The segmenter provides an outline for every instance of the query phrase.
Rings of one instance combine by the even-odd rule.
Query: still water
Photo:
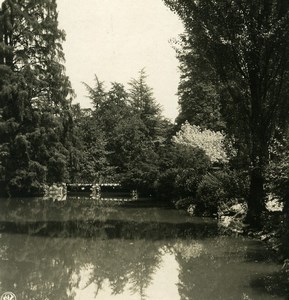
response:
[[[26,199],[0,200],[0,295],[7,291],[13,292],[19,300],[50,300],[61,299],[88,300],[92,299],[107,300],[158,300],[263,299],[288,299],[278,276],[281,267],[272,261],[268,252],[260,242],[242,237],[231,237],[219,235],[216,220],[189,217],[185,212],[177,211],[169,207],[157,205],[150,205],[140,201],[138,205],[115,205],[97,202],[87,198],[69,199],[60,202]]]

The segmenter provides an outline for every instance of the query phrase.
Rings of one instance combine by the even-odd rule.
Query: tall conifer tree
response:
[[[1,178],[12,193],[23,194],[37,193],[45,182],[58,182],[64,180],[67,176],[67,160],[69,141],[69,134],[71,130],[70,99],[72,92],[69,80],[65,74],[63,65],[64,57],[61,44],[65,37],[64,32],[58,29],[56,0],[5,0],[0,11],[0,124],[0,134],[1,148],[4,154],[0,157],[2,170]]]

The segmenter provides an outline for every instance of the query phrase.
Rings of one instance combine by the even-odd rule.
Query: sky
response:
[[[111,82],[119,82],[126,85],[132,78],[137,78],[140,70],[144,67],[148,76],[147,83],[153,88],[155,98],[163,108],[163,115],[172,120],[177,116],[177,88],[179,80],[178,61],[170,40],[178,37],[183,31],[183,27],[179,18],[165,6],[161,0],[58,0],[59,28],[64,29],[66,33],[66,41],[63,45],[66,61],[66,72],[77,95],[75,102],[79,102],[82,107],[90,107],[91,103],[87,96],[86,90],[82,82],[94,87],[94,75],[97,75],[100,81],[104,81],[108,89]]]

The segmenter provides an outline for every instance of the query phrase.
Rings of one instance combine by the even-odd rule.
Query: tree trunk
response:
[[[256,229],[262,229],[262,215],[265,210],[265,200],[264,181],[264,176],[263,171],[261,167],[256,167],[251,171],[250,178],[250,185],[248,199],[247,198],[248,209],[246,219],[246,223],[248,223],[251,228]]]
[[[250,182],[249,192],[247,201],[248,207],[247,215],[245,220],[248,225],[253,229],[257,229],[258,230],[262,228],[262,217],[265,210],[265,192],[264,188],[265,178],[265,170],[268,163],[268,159],[269,155],[268,146],[265,135],[262,131],[262,127],[257,122],[254,127],[252,137],[251,159]]]

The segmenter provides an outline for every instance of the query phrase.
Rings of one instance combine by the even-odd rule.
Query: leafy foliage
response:
[[[270,150],[271,155],[271,159],[267,169],[267,182],[268,190],[274,193],[279,196],[282,201],[286,200],[288,198],[289,170],[289,151],[288,142],[284,137],[281,141],[276,139],[274,141],[272,146]]]
[[[158,179],[158,197],[177,201],[176,206],[180,208],[180,201],[189,204],[193,203],[196,197],[197,188],[203,177],[207,172],[212,163],[202,149],[190,146],[191,145],[175,144],[167,145],[166,155],[162,156],[161,164],[164,164],[161,169],[160,175]],[[187,199],[184,201],[181,199]]]
[[[79,105],[77,104],[72,106],[74,127],[73,129],[72,150],[70,154],[70,168],[69,170],[71,182],[84,183],[100,182],[102,177],[108,177],[112,175],[113,170],[109,165],[107,157],[108,153],[106,147],[107,142],[102,129],[98,125],[93,115],[93,111],[90,109],[81,109]]]
[[[223,205],[228,205],[236,199],[243,203],[248,193],[249,184],[247,175],[243,173],[227,169],[212,172],[208,172],[203,178],[201,182],[198,187],[197,193],[197,197],[196,201],[198,213],[205,213],[211,215],[217,213],[219,208]]]
[[[175,47],[179,63],[179,68],[181,73],[179,86],[178,87],[178,93],[180,109],[179,114],[176,120],[179,126],[187,121],[191,124],[195,124],[203,129],[220,130],[224,130],[226,127],[224,120],[221,114],[221,98],[219,90],[220,83],[216,75],[214,70],[203,55],[196,52],[193,46],[193,41],[188,33],[183,33],[180,37],[178,41],[175,41]]]
[[[280,225],[280,220],[278,220],[278,225],[277,230],[279,231],[279,235],[282,241],[281,254],[285,257],[289,258],[289,243],[288,245],[289,238],[289,155],[288,140],[283,140],[282,142],[278,142],[278,140],[275,140],[275,144],[272,148],[272,156],[273,156],[267,169],[267,187],[270,193],[273,193],[283,205],[283,219]],[[274,223],[270,226],[275,227],[277,226]]]

